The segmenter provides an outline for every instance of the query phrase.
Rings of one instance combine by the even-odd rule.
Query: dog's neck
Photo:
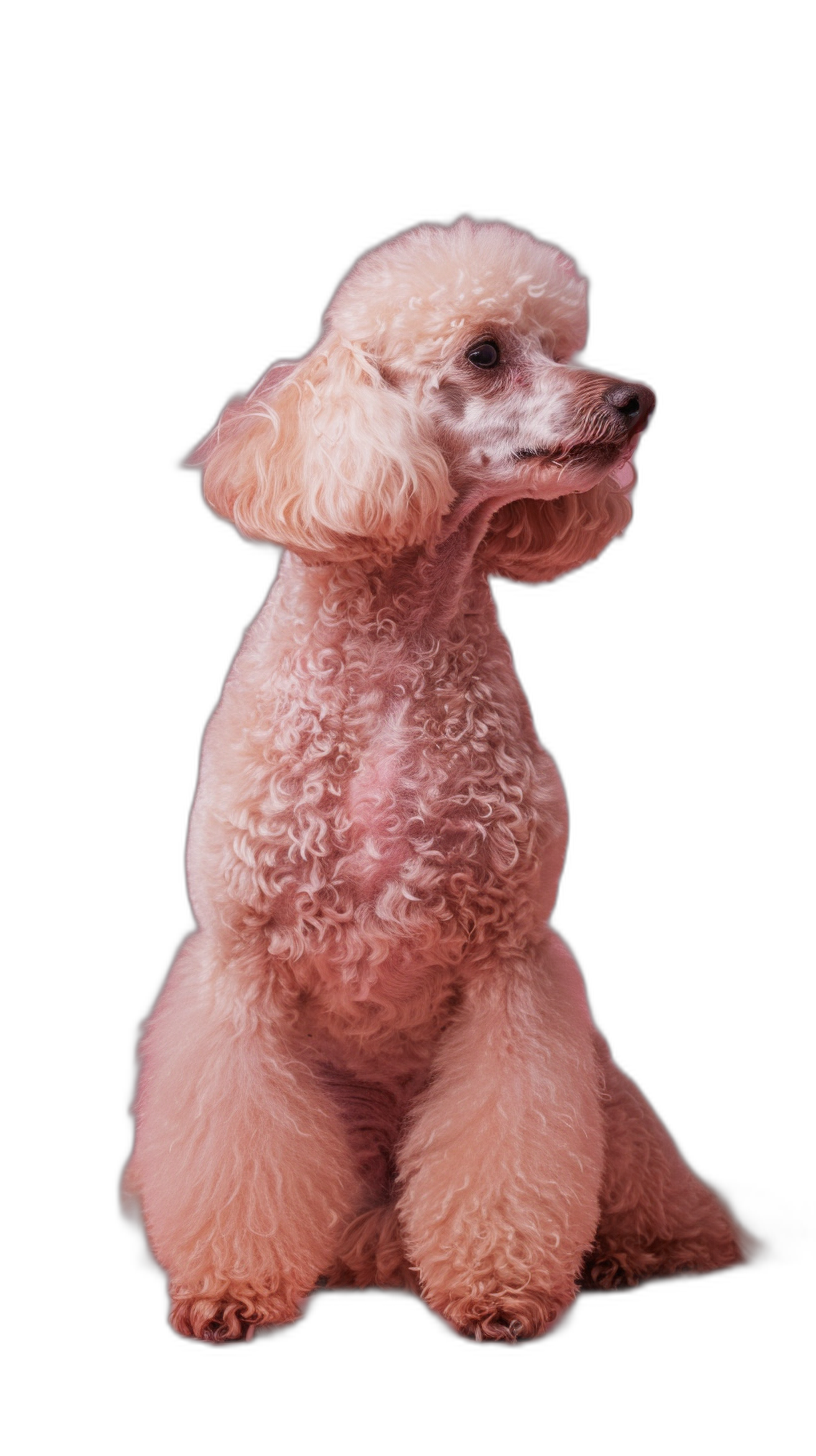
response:
[[[402,637],[428,642],[467,632],[467,619],[475,613],[493,615],[492,599],[485,574],[475,559],[495,506],[486,503],[459,520],[434,546],[407,549],[387,561],[357,561],[346,563],[309,565],[287,553],[285,575],[294,574],[316,605],[320,602],[338,624],[342,621],[366,631],[373,624],[392,623]]]

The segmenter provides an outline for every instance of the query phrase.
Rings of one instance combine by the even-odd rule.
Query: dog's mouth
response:
[[[562,468],[588,465],[599,466],[612,462],[619,452],[615,445],[608,442],[580,442],[571,446],[539,447],[517,450],[512,457],[517,461],[537,460]]]
[[[636,479],[633,457],[643,430],[633,434],[624,445],[609,441],[582,441],[569,446],[543,447],[524,449],[514,452],[513,459],[518,462],[539,461],[553,469],[566,472],[573,471],[583,473],[590,471],[597,476],[608,478],[618,490],[624,491],[632,487]]]

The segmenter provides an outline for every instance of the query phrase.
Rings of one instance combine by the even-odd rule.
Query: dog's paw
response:
[[[479,1341],[500,1341],[513,1343],[542,1334],[552,1325],[564,1306],[564,1302],[558,1302],[548,1295],[525,1290],[520,1292],[504,1291],[493,1299],[484,1296],[453,1299],[443,1306],[436,1306],[441,1314],[462,1334]]]
[[[542,1332],[536,1328],[526,1328],[522,1320],[503,1310],[497,1310],[481,1319],[474,1319],[454,1324],[459,1332],[478,1341],[488,1340],[515,1343],[520,1339]]]
[[[672,1239],[654,1239],[649,1244],[594,1247],[586,1258],[581,1279],[581,1288],[609,1290],[635,1286],[647,1280],[682,1273],[702,1273],[711,1272],[743,1261],[745,1255],[735,1237],[726,1229],[718,1239],[691,1236]]]
[[[280,1296],[243,1291],[227,1293],[217,1297],[173,1292],[170,1323],[179,1334],[215,1343],[250,1339],[257,1327],[289,1323],[299,1317],[300,1310],[297,1304]]]

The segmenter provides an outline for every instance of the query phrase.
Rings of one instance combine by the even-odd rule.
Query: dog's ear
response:
[[[272,368],[247,397],[230,402],[214,430],[191,455],[189,463],[202,466],[205,498],[214,509],[233,520],[244,534],[277,542],[312,560],[344,560],[393,552],[429,538],[453,498],[445,461],[424,430],[410,401],[385,380],[366,354],[331,331],[302,363]]]
[[[629,499],[610,482],[603,481],[590,489],[543,501],[523,499],[506,504],[496,512],[479,550],[478,559],[486,571],[524,581],[545,581],[576,568],[595,558],[614,537],[625,529],[631,518],[632,508]]]

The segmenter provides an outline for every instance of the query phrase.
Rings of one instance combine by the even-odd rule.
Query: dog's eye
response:
[[[498,346],[493,340],[487,340],[479,344],[469,351],[467,356],[470,363],[482,369],[490,369],[496,367],[500,359],[500,354]]]

